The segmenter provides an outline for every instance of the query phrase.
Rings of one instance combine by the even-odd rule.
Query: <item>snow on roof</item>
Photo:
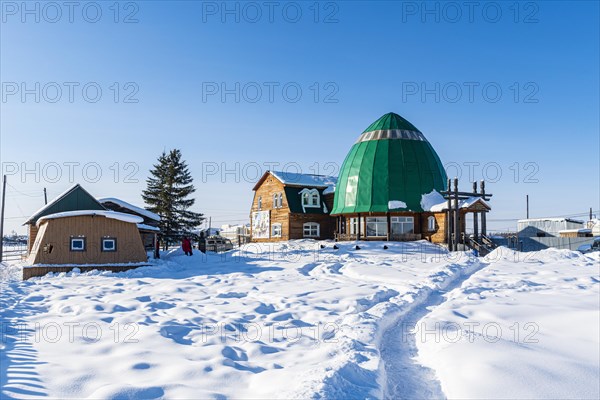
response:
[[[144,230],[155,231],[159,232],[160,230],[160,228],[140,223],[137,224],[138,229]]]
[[[556,222],[570,222],[575,223],[582,224],[585,222],[578,220],[576,220],[568,218],[536,218],[532,219],[524,219],[518,220],[518,223],[539,222],[545,221]]]
[[[467,208],[473,205],[478,202],[484,205],[489,208],[491,208],[487,202],[483,199],[477,196],[473,196],[463,200],[459,200],[459,208]],[[448,209],[447,200],[443,202],[429,207],[429,211],[436,212],[444,211]]]
[[[434,189],[429,193],[422,195],[420,204],[422,209],[425,211],[435,211],[431,208],[442,203],[446,201],[442,195]]]
[[[78,211],[59,212],[61,213],[50,214],[39,218],[37,222],[37,227],[46,220],[62,218],[80,216],[103,216],[107,218],[119,220],[125,222],[138,224],[143,222],[143,218],[131,214],[127,214],[113,211],[91,210],[76,210]]]
[[[560,230],[559,233],[591,233],[593,229],[589,228],[582,228],[580,229],[570,229]]]
[[[398,200],[390,200],[388,203],[388,208],[390,209],[394,209],[407,208],[407,206],[405,202]]]
[[[273,171],[269,171],[272,175],[284,184],[289,185],[325,188],[325,194],[333,192],[335,190],[335,186],[337,182],[337,177],[323,175],[307,174],[289,172]]]
[[[107,197],[109,198],[104,198],[98,199],[100,203],[105,204],[103,203],[111,202],[120,206],[121,207],[125,208],[144,216],[148,218],[156,221],[160,221],[160,216],[146,209],[136,206],[117,198],[113,198]]]

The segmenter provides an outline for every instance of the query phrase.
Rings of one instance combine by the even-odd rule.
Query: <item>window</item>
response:
[[[318,191],[317,193],[313,193],[311,197],[311,205],[314,206],[319,206],[319,196]]]
[[[351,235],[356,235],[358,232],[358,218],[350,218],[349,221],[349,230]],[[364,228],[364,221],[361,217],[360,221],[361,225],[361,233],[363,236],[365,231]]]
[[[282,224],[278,223],[273,223],[271,229],[271,236],[274,237],[281,237],[282,235]]]
[[[102,238],[101,244],[101,248],[103,252],[113,252],[117,251],[117,247],[116,238]]]
[[[429,216],[427,220],[428,231],[432,232],[436,230],[436,221],[434,216]]]
[[[320,197],[319,193],[317,189],[306,189],[306,188],[301,191],[300,191],[302,198],[302,206],[305,207],[320,207]]]
[[[86,242],[85,237],[71,237],[70,242],[70,250],[73,251],[86,251]]]
[[[366,228],[367,226],[366,233],[367,236],[387,236],[387,217],[367,217],[366,220],[367,221]]]
[[[414,217],[391,217],[392,234],[405,234],[414,232]]]
[[[320,225],[317,223],[312,222],[308,222],[303,225],[303,236],[306,237],[319,237],[320,235]]]
[[[273,208],[281,208],[283,205],[283,197],[282,193],[276,193],[274,194],[273,195]]]
[[[258,210],[262,210],[262,198],[260,195],[258,198]]]

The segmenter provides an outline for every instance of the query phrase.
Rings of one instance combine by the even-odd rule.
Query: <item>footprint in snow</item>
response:
[[[261,303],[258,307],[254,309],[255,312],[265,315],[270,314],[276,311],[275,307],[271,304],[266,305],[268,304]]]
[[[137,297],[134,299],[140,302],[149,302],[151,301],[151,297],[149,296],[139,296],[141,297]]]
[[[247,296],[247,293],[239,292],[230,292],[226,293],[221,293],[216,296],[218,298],[242,298]]]
[[[275,347],[264,345],[259,347],[259,349],[262,354],[273,354],[281,351],[281,350]]]
[[[38,302],[43,300],[46,298],[43,296],[31,296],[24,299],[25,301],[34,302]]]
[[[160,301],[162,302],[153,302],[146,305],[146,307],[153,311],[164,309],[170,309],[175,307],[175,305],[171,303]]]
[[[141,362],[143,363],[138,363],[133,365],[132,368],[132,369],[137,370],[144,370],[149,369],[151,368],[150,364]]]
[[[221,353],[226,358],[233,361],[248,361],[248,357],[245,351],[242,349],[238,347],[237,347],[228,346],[224,347]]]

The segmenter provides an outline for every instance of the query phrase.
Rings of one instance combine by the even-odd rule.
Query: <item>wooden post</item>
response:
[[[452,204],[450,190],[451,192],[451,179],[448,179],[447,184],[447,204],[446,227],[446,231],[448,250],[452,251],[453,247],[452,240],[452,220],[453,216],[452,211]]]
[[[482,237],[487,235],[486,224],[486,211],[481,212],[481,233]],[[481,196],[485,199],[485,181],[481,179],[480,184],[480,191],[483,196]]]
[[[391,239],[391,216],[389,212],[386,213],[387,221],[387,241],[390,241]]]
[[[3,175],[3,181],[2,196],[0,208],[0,263],[3,259],[3,237],[4,221],[5,201],[6,187],[7,179],[6,175]]]
[[[158,236],[155,232],[153,240],[154,244],[153,254],[155,260],[160,258],[160,246]]]
[[[479,242],[478,222],[478,212],[474,212],[473,215],[473,220],[474,238],[475,242]],[[477,183],[475,180],[473,183],[473,193],[477,195]]]
[[[455,204],[454,217],[454,250],[458,252],[458,245],[460,242],[460,236],[459,213],[459,207],[458,184],[458,178],[454,178],[454,200]]]
[[[361,215],[359,212],[357,215],[356,221],[357,219],[357,226],[356,239],[357,241],[361,239]]]

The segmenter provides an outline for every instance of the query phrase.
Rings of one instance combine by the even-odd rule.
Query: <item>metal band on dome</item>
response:
[[[385,139],[404,139],[409,140],[428,141],[421,132],[406,130],[392,129],[390,130],[377,130],[363,133],[358,139],[356,143],[365,141]]]

